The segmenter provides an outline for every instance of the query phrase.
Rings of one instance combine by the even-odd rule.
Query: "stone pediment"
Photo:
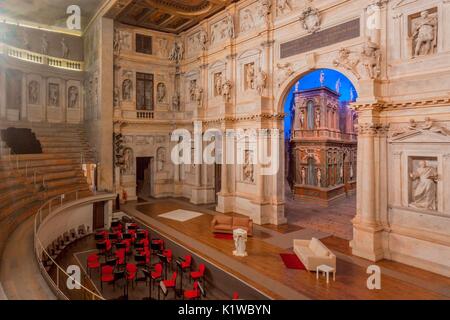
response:
[[[410,130],[403,133],[397,134],[391,137],[389,142],[392,143],[450,143],[450,136],[445,132],[436,131],[428,130]]]

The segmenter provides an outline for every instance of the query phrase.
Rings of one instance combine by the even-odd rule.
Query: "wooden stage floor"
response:
[[[337,270],[336,281],[326,284],[324,277],[317,280],[314,272],[287,269],[281,259],[279,253],[292,253],[291,249],[282,249],[265,240],[299,230],[298,226],[286,226],[279,228],[271,226],[256,226],[253,237],[247,241],[248,258],[233,257],[234,242],[230,240],[218,239],[213,236],[210,226],[214,214],[219,214],[205,206],[196,206],[180,199],[157,199],[146,203],[131,202],[121,207],[122,211],[160,232],[165,236],[208,260],[274,299],[417,299],[450,299],[450,279],[439,275],[391,261],[384,260],[376,263],[382,269],[381,290],[369,290],[366,285],[369,276],[366,272],[367,267],[374,263],[351,255],[348,241],[332,236],[321,239],[337,256]],[[181,222],[160,217],[159,215],[178,209],[182,209],[204,213],[203,215],[185,222]]]

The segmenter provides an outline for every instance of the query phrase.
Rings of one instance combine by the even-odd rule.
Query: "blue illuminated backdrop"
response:
[[[321,79],[321,71],[324,75],[324,86],[336,91],[336,85],[340,80],[340,87],[339,91],[341,95],[340,100],[342,103],[347,102],[355,102],[358,96],[354,86],[346,76],[337,71],[329,69],[318,69],[306,75],[299,80],[298,89],[303,90],[312,89],[321,87],[320,77]],[[284,111],[286,115],[285,120],[285,135],[286,139],[289,139],[293,115],[294,93],[296,89],[296,84],[291,89],[286,98],[284,107]]]

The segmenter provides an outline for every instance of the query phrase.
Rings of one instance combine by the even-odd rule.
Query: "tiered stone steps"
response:
[[[8,236],[18,225],[37,212],[38,208],[48,199],[63,194],[67,194],[81,189],[80,196],[90,195],[89,187],[83,174],[81,163],[95,163],[95,155],[90,149],[84,134],[83,127],[76,125],[66,125],[50,124],[10,123],[0,122],[0,128],[14,127],[19,128],[31,128],[40,142],[43,150],[43,154],[17,155],[11,155],[6,145],[2,141],[0,159],[0,256]]]

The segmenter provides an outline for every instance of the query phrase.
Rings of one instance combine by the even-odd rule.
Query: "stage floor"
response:
[[[231,255],[235,245],[232,240],[215,238],[210,229],[210,225],[214,215],[219,214],[207,206],[197,206],[180,199],[153,199],[148,202],[130,202],[120,208],[127,214],[136,218],[178,244],[190,250],[221,269],[234,275],[244,282],[274,299],[450,299],[450,279],[445,277],[395,262],[382,260],[376,264],[382,269],[381,290],[369,290],[366,285],[369,276],[366,272],[367,267],[374,263],[351,255],[348,241],[319,231],[288,225],[279,227],[271,226],[255,226],[254,237],[249,238],[247,245],[248,257],[241,258]],[[317,280],[315,273],[302,270],[287,269],[280,257],[280,253],[292,253],[292,238],[309,238],[313,236],[317,237],[337,255],[337,268],[336,281],[328,284],[324,278]],[[158,216],[176,210],[186,210],[202,213],[202,215],[183,222],[168,219]]]

